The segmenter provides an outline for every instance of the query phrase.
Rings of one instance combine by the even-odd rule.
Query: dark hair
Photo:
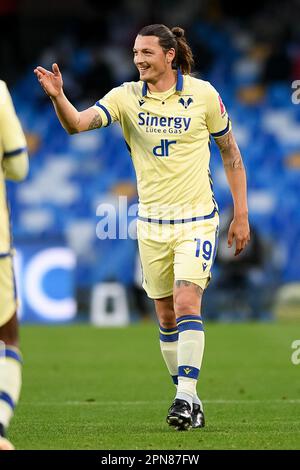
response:
[[[170,29],[166,26],[162,24],[155,24],[143,27],[139,32],[138,35],[143,36],[155,36],[159,38],[159,44],[165,52],[166,52],[172,48],[174,48],[176,53],[175,58],[173,61],[172,66],[174,69],[179,68],[183,74],[187,74],[191,73],[192,66],[194,65],[194,61],[192,52],[190,47],[185,37],[185,33],[183,29],[179,27],[174,27]]]

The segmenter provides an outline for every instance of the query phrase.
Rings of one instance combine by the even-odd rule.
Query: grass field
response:
[[[161,358],[155,325],[136,325],[122,329],[97,329],[84,325],[56,327],[24,326],[21,331],[24,366],[22,398],[10,428],[9,436],[18,449],[154,449],[184,450],[201,449],[300,449],[300,365],[293,365],[291,361],[291,342],[300,338],[300,324],[206,324],[206,352],[198,388],[205,407],[207,426],[202,430],[178,432],[168,427],[165,421],[166,412],[174,396],[174,388]]]

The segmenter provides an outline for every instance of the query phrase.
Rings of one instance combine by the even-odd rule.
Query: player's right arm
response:
[[[53,64],[51,72],[39,66],[34,70],[40,84],[46,93],[50,98],[52,102],[59,120],[64,129],[70,134],[73,134],[102,127],[102,119],[98,112],[92,107],[80,112],[74,107],[64,94],[63,89],[63,82],[61,73],[57,64]]]
[[[0,146],[2,155],[0,155],[0,171],[3,171],[5,179],[9,179],[15,181],[22,181],[27,176],[28,170],[28,157],[26,139],[22,127],[15,110],[11,96],[5,82],[0,80]]]

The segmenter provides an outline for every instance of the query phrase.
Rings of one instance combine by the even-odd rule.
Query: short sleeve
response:
[[[26,150],[26,139],[19,120],[16,114],[12,100],[9,92],[5,83],[2,81],[0,84],[0,132],[3,149],[3,154],[4,158],[16,156]]]
[[[121,86],[113,89],[108,93],[101,99],[95,103],[93,107],[100,115],[102,119],[103,126],[105,127],[109,126],[112,122],[120,121],[121,117],[122,102],[123,94],[123,87]]]
[[[207,97],[207,106],[206,117],[207,127],[210,134],[215,138],[220,137],[228,133],[231,129],[231,123],[225,107],[219,94],[216,90],[212,85],[208,84]]]

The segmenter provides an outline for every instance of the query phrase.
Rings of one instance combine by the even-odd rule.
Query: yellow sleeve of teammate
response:
[[[5,82],[0,81],[0,150],[2,150],[2,166],[5,178],[17,181],[19,181],[25,178],[28,172],[28,157],[25,136],[18,118],[15,111],[13,103]]]
[[[113,89],[108,93],[101,99],[95,103],[93,107],[100,115],[102,119],[102,125],[105,127],[109,126],[112,122],[120,121],[121,117],[121,109],[123,98],[123,91],[124,89],[122,85]]]
[[[231,130],[231,123],[224,105],[220,96],[214,87],[210,84],[208,84],[206,104],[206,121],[208,130],[211,135],[215,138],[221,137],[227,133]]]
[[[27,153],[23,152],[15,158],[4,159],[2,165],[5,179],[15,181],[21,181],[25,179],[28,173],[29,166]]]

